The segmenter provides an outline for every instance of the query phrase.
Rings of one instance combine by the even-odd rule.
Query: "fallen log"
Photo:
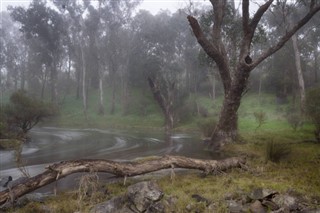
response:
[[[10,189],[0,192],[0,206],[10,200],[18,198],[37,189],[74,173],[85,172],[96,172],[111,173],[118,177],[128,177],[135,176],[170,168],[174,168],[195,169],[204,171],[207,174],[225,171],[231,168],[242,167],[245,163],[245,159],[236,157],[229,158],[222,160],[208,160],[196,159],[179,156],[165,156],[160,158],[147,160],[140,162],[117,162],[108,160],[96,159],[86,159],[70,161],[64,161],[47,166],[44,172],[28,179],[17,185],[12,186]]]

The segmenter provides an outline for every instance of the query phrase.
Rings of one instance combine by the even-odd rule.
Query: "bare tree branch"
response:
[[[220,76],[221,76],[225,92],[228,91],[231,85],[231,80],[228,61],[227,60],[227,55],[224,50],[224,53],[221,52],[221,48],[220,51],[215,44],[215,41],[211,42],[207,39],[202,30],[197,20],[193,17],[189,15],[187,18],[195,36],[196,37],[198,42],[202,47],[203,49],[207,54],[209,56],[215,61],[219,69]]]
[[[256,28],[261,19],[264,14],[268,9],[273,2],[275,0],[270,0],[266,2],[266,3],[259,7],[259,8],[254,15],[250,23],[250,27],[254,32]]]
[[[281,48],[282,48],[285,43],[291,38],[294,33],[295,33],[309,21],[320,9],[320,5],[316,5],[318,6],[313,6],[313,9],[312,9],[299,21],[293,26],[291,30],[287,31],[287,33],[283,36],[280,39],[276,44],[265,51],[261,56],[254,60],[252,64],[250,65],[251,69],[251,70],[255,68],[258,65],[265,59],[276,52]]]
[[[250,32],[249,25],[249,0],[243,0],[242,3],[242,14],[243,12],[242,23],[243,31],[244,35],[248,34]]]
[[[249,22],[249,0],[243,0],[242,6],[243,10],[243,31],[244,35],[242,43],[241,48],[240,54],[242,58],[242,60],[249,55],[250,47],[257,26],[261,19],[263,15],[267,10],[270,6],[274,0],[270,0],[265,3],[266,4],[261,5],[254,15],[254,16],[250,23]]]
[[[221,39],[222,26],[223,20],[225,13],[225,9],[227,1],[223,0],[210,0],[211,3],[213,7],[214,13],[214,18],[213,23],[214,21],[213,30],[213,34],[212,36],[214,41],[213,42],[215,43],[220,41]]]

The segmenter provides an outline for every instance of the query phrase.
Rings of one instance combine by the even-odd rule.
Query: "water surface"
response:
[[[198,134],[174,134],[168,137],[162,133],[155,132],[112,130],[88,129],[68,129],[48,127],[35,128],[30,132],[31,140],[27,143],[23,145],[22,153],[22,159],[29,174],[33,176],[44,171],[45,167],[50,164],[61,161],[79,159],[105,159],[123,161],[150,156],[177,155],[181,155],[189,157],[207,159],[218,159],[220,156],[206,150],[204,145]],[[10,175],[15,179],[23,175],[17,168],[14,151],[6,151],[0,150],[0,176]],[[73,175],[59,182],[60,188],[71,187],[74,183],[73,179],[80,175]]]

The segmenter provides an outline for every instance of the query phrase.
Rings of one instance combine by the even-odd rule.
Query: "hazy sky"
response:
[[[171,11],[171,12],[175,12],[177,9],[185,7],[188,3],[190,1],[186,0],[144,0],[138,8],[139,9],[144,9],[149,11],[153,14],[155,14],[161,10],[165,10],[167,9]],[[26,7],[30,2],[32,0],[0,0],[0,7],[1,11],[6,10],[6,9],[8,5],[17,6],[25,5]],[[193,0],[193,2],[198,3],[205,3],[209,4],[209,0]],[[98,1],[96,0],[90,0],[93,1]]]
[[[140,8],[148,10],[153,14],[155,14],[161,10],[161,9],[164,10],[168,9],[169,10],[172,12],[174,12],[180,8],[182,8],[188,5],[189,1],[187,0],[144,0],[140,6],[138,7]],[[207,0],[193,0],[192,2],[199,4],[200,3],[204,4],[203,3],[209,4],[211,3]]]

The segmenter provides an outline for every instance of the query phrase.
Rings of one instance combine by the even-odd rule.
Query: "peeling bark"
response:
[[[231,168],[241,168],[241,166],[245,164],[245,159],[236,157],[218,161],[216,160],[208,160],[196,159],[179,156],[165,156],[160,158],[148,160],[141,162],[120,162],[98,159],[88,159],[69,161],[64,161],[51,165],[49,165],[43,173],[27,179],[23,182],[10,188],[12,189],[0,192],[0,205],[10,201],[13,196],[15,199],[33,191],[41,187],[63,178],[73,173],[86,172],[91,172],[93,171],[98,172],[111,173],[118,177],[129,177],[148,173],[170,168],[174,168],[195,169],[204,171],[206,174],[213,173],[219,173],[227,170]]]

